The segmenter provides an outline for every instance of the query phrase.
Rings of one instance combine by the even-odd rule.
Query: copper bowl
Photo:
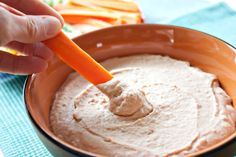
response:
[[[92,32],[78,37],[74,39],[75,43],[76,43],[98,61],[102,61],[115,56],[123,56],[132,54],[149,53],[166,55],[181,60],[189,61],[194,66],[198,67],[207,72],[215,74],[219,79],[223,88],[232,98],[234,107],[236,107],[236,50],[231,46],[225,42],[217,38],[201,32],[181,27],[167,25],[147,24],[143,24],[139,25],[131,25],[112,27]],[[50,129],[49,120],[49,114],[54,95],[66,78],[73,70],[56,57],[54,57],[50,62],[48,69],[42,73],[30,75],[25,83],[24,94],[25,105],[30,119],[39,137],[50,152],[56,157],[89,156],[98,156],[96,155],[77,148],[63,141],[54,135]],[[194,156],[200,155],[205,156],[223,156],[224,151],[228,152],[233,150],[233,144],[236,144],[236,132],[224,140],[208,148],[192,154]],[[232,156],[232,154],[228,155],[224,154],[224,156]]]

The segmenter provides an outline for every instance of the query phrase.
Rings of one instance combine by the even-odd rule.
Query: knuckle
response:
[[[37,23],[32,17],[28,16],[26,16],[26,32],[27,30],[26,34],[27,33],[30,40],[34,40],[38,35],[39,31],[39,29],[37,25]]]
[[[41,52],[40,50],[43,50],[40,44],[41,43],[36,43],[32,45],[32,52],[33,56],[40,56]]]
[[[23,49],[23,53],[29,55],[27,56],[32,56],[35,52],[36,49],[35,44],[28,44],[24,46]]]

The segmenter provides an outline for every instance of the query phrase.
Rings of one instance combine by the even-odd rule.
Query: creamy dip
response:
[[[103,85],[99,85],[98,88],[90,84],[76,73],[70,74],[55,96],[50,115],[50,122],[52,130],[58,137],[71,144],[84,150],[106,156],[118,156],[116,157],[135,156],[139,157],[146,156],[181,156],[201,150],[217,143],[235,132],[236,115],[236,111],[231,105],[231,101],[228,95],[223,91],[214,75],[202,71],[197,68],[191,67],[188,62],[181,61],[157,55],[138,55],[125,57],[108,59],[101,64],[111,71],[115,78],[124,82],[117,87],[126,87],[127,84],[136,92],[143,94],[146,100],[131,97],[129,98],[137,102],[141,101],[146,102],[143,107],[136,107],[131,104],[126,108],[122,107],[116,100],[108,99],[109,94],[114,94],[109,89],[113,84],[117,85],[116,79],[108,83],[108,89]]]

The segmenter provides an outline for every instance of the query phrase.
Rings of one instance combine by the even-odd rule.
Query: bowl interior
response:
[[[150,25],[145,24],[141,25],[131,25],[109,28],[89,33],[81,36],[73,40],[98,61],[101,61],[111,57],[147,53],[166,55],[181,60],[189,61],[192,66],[196,66],[205,71],[215,74],[220,81],[221,85],[232,98],[234,107],[236,108],[236,50],[224,42],[216,38],[200,32],[184,28],[174,26],[158,25]],[[83,152],[85,152],[68,144],[59,139],[51,132],[49,124],[49,114],[52,101],[55,93],[64,81],[69,73],[74,71],[66,65],[55,56],[51,61],[47,70],[41,73],[30,76],[25,87],[25,99],[27,108],[33,120],[44,132],[70,149]],[[213,146],[194,154],[197,155],[207,152],[227,142],[236,137],[236,133],[235,133],[223,141]]]

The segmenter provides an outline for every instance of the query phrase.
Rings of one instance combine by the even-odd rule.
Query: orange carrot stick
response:
[[[90,16],[86,17],[82,17],[79,15],[75,15],[63,14],[62,16],[65,22],[72,24],[76,24],[81,22],[82,19],[89,18],[99,19],[109,23],[115,23],[117,20],[110,19],[98,17],[88,17]]]
[[[94,18],[101,19],[105,21],[112,22],[110,21],[115,21],[120,17],[116,14],[114,14],[106,12],[84,10],[63,10],[59,12],[66,22],[73,23],[77,23],[78,20],[79,22],[81,18]]]
[[[91,6],[92,5],[108,8],[120,10],[134,12],[138,12],[139,10],[138,6],[133,2],[127,1],[108,0],[98,0],[100,1],[96,0],[71,0],[69,1],[73,4],[81,5],[85,5],[86,4],[87,6],[89,2]]]
[[[95,11],[93,10],[97,11],[100,11],[101,9],[94,8],[82,6],[76,5],[74,5],[70,3],[65,3],[67,4],[57,4],[53,6],[54,9],[58,11],[67,10],[85,10],[92,11],[90,10]]]
[[[91,25],[96,27],[101,28],[112,26],[113,25],[105,21],[99,19],[91,18],[82,18],[78,19],[78,20],[76,24],[84,24]]]
[[[109,72],[98,63],[84,51],[72,41],[62,32],[60,32],[57,36],[51,39],[44,41],[45,44],[54,52],[58,55],[58,57],[62,59],[65,63],[69,65],[81,75],[86,79],[95,85],[106,82],[112,79],[113,77]]]
[[[69,0],[69,4],[76,6],[85,7],[92,9],[101,10],[103,10],[103,8],[90,3],[91,2],[84,1],[76,2],[78,1]]]
[[[67,10],[70,9],[79,9],[83,7],[76,6],[69,3],[70,4],[57,4],[52,7],[57,11],[59,11],[67,9]]]

